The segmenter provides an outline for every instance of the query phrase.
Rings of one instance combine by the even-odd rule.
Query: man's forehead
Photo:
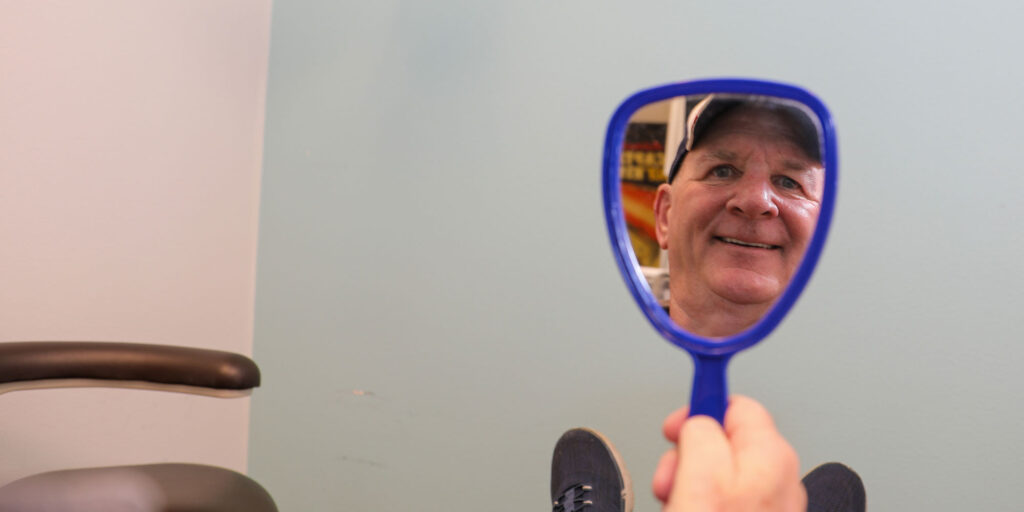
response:
[[[725,163],[740,164],[754,148],[747,148],[742,151],[722,140],[711,140],[693,151],[694,163],[705,163],[709,164],[725,162]],[[783,156],[773,162],[779,170],[786,170],[795,172],[824,173],[822,164],[806,156],[800,148],[794,145],[794,154]]]

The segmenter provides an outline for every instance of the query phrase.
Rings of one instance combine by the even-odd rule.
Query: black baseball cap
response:
[[[745,95],[710,94],[695,105],[689,113],[684,134],[668,174],[667,180],[670,184],[681,167],[685,155],[692,150],[712,125],[726,113],[742,106],[765,109],[778,113],[790,121],[796,133],[794,142],[812,159],[821,161],[821,141],[819,125],[815,116],[806,106],[798,102],[774,97]]]

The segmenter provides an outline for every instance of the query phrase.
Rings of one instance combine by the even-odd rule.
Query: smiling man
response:
[[[809,115],[796,106],[772,98],[708,96],[692,109],[684,139],[669,172],[668,182],[658,187],[654,204],[656,233],[659,245],[667,254],[670,293],[669,314],[685,330],[707,337],[721,337],[735,334],[755,324],[782,294],[799,265],[814,232],[823,191],[824,177],[817,126]]]

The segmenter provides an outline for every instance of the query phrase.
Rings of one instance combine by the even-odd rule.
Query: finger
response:
[[[689,408],[685,406],[669,414],[663,422],[663,435],[668,441],[674,444],[678,443],[679,437],[679,433],[683,423],[688,416]]]
[[[697,510],[710,509],[715,506],[723,488],[731,480],[733,472],[733,460],[731,447],[724,431],[717,421],[707,416],[693,416],[684,422],[680,432],[679,453],[679,461],[675,476],[669,505],[675,502],[691,504]]]
[[[773,420],[765,408],[753,400],[746,397],[738,396],[732,399],[726,415],[725,429],[734,450],[734,455],[737,462],[737,484],[743,488],[757,488],[762,493],[784,503],[806,499],[799,483],[799,460],[795,451],[777,430]]]
[[[733,395],[730,399],[724,420],[724,429],[729,439],[737,449],[761,442],[764,435],[777,435],[775,424],[767,410],[760,404],[752,399],[741,395]]]
[[[735,452],[738,463],[738,478],[745,483],[755,484],[762,488],[774,488],[788,491],[799,482],[799,459],[792,447],[779,435],[764,437],[763,441],[757,444],[752,444],[741,449],[737,447]]]
[[[652,481],[652,489],[655,496],[659,501],[665,504],[670,496],[678,463],[678,453],[675,448],[665,452],[660,459]]]
[[[785,493],[783,500],[784,505],[789,510],[807,510],[807,503],[808,499],[805,487],[801,483],[789,487],[789,491]]]
[[[724,429],[735,452],[736,460],[752,462],[748,470],[769,470],[778,474],[779,464],[795,457],[795,453],[778,432],[770,415],[764,407],[752,399],[742,396],[735,396],[730,399],[730,404],[726,412]]]

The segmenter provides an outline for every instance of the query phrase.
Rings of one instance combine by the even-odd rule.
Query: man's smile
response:
[[[714,239],[725,243],[743,247],[765,249],[780,249],[780,246],[755,242],[745,241],[734,238],[715,236]]]

